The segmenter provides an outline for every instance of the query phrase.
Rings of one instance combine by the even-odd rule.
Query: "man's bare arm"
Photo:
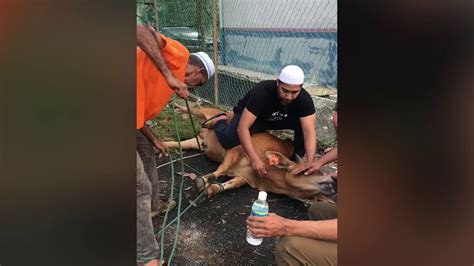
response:
[[[156,149],[158,149],[161,154],[165,156],[167,155],[166,148],[162,142],[158,139],[149,127],[146,124],[140,129],[141,131],[145,136],[153,145]]]
[[[314,158],[316,150],[316,130],[315,128],[316,116],[317,115],[313,114],[308,116],[300,118],[300,121],[304,139],[304,142],[305,150],[307,158],[307,162],[310,163],[314,161]]]
[[[149,26],[137,25],[137,43],[140,48],[149,56],[157,68],[163,75],[167,81],[168,85],[182,98],[187,98],[189,94],[186,84],[175,77],[172,72],[168,67],[166,61],[162,55],[161,50],[165,44],[160,34],[156,32]]]
[[[269,216],[249,216],[247,219],[247,223],[248,227],[255,236],[260,237],[285,236],[298,236],[330,241],[333,241],[337,240],[337,219],[316,221],[301,221],[284,218],[274,213],[269,213]]]
[[[237,130],[238,135],[242,146],[244,150],[247,154],[251,162],[253,170],[261,177],[264,177],[266,174],[264,163],[260,159],[254,149],[251,139],[250,128],[255,121],[257,117],[246,108],[245,108],[241,116]]]
[[[140,48],[151,58],[157,68],[166,78],[173,75],[166,63],[166,62],[161,53],[161,49],[164,47],[164,43],[160,35],[154,31],[151,27],[143,25],[137,25],[137,43]]]
[[[303,166],[293,170],[291,173],[296,175],[301,173],[303,171],[305,175],[309,175],[315,171],[320,170],[321,167],[326,164],[334,161],[337,160],[337,148],[334,148],[318,160],[314,161],[311,163],[306,164]]]

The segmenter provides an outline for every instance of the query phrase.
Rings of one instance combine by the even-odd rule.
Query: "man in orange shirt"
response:
[[[206,53],[202,52],[190,54],[187,48],[175,40],[166,37],[156,32],[149,26],[137,25],[137,32],[137,130],[137,261],[139,265],[158,265],[159,248],[153,231],[152,217],[171,207],[160,199],[159,194],[160,189],[156,167],[156,160],[154,148],[158,149],[164,156],[167,153],[161,141],[157,139],[145,122],[156,117],[166,105],[174,93],[185,99],[189,96],[189,90],[205,84],[214,73],[215,69],[212,61]]]

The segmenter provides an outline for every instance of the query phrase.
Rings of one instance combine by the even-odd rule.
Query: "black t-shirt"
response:
[[[278,90],[276,80],[266,80],[260,82],[240,100],[234,108],[235,113],[243,111],[245,107],[259,119],[263,119],[270,122],[276,121],[280,121],[288,117],[304,117],[315,113],[315,109],[313,101],[308,92],[302,88],[297,98],[285,106],[280,103],[277,90]]]

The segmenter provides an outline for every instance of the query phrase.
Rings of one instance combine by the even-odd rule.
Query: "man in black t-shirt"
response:
[[[261,177],[267,176],[264,163],[258,158],[251,141],[251,135],[255,133],[276,129],[292,129],[294,132],[294,153],[302,157],[306,152],[308,164],[313,162],[316,148],[316,136],[315,123],[316,119],[314,103],[308,92],[301,87],[304,81],[304,74],[300,67],[293,65],[289,65],[282,70],[277,80],[267,80],[260,82],[249,92],[239,102],[234,108],[234,117],[227,126],[225,120],[217,121],[214,126],[215,133],[219,141],[224,148],[228,149],[241,144],[249,157],[255,172]]]

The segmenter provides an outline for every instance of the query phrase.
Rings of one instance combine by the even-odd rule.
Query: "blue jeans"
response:
[[[294,131],[294,153],[302,157],[305,155],[304,139],[301,127],[300,119],[297,117],[288,117],[280,121],[266,121],[263,119],[257,118],[253,125],[250,128],[250,134],[252,135],[256,133],[263,132],[266,130],[289,129]],[[218,121],[214,126],[214,130],[220,143],[225,149],[229,149],[240,144],[240,140],[237,131],[237,129],[242,113],[236,113],[228,125],[225,120]]]

